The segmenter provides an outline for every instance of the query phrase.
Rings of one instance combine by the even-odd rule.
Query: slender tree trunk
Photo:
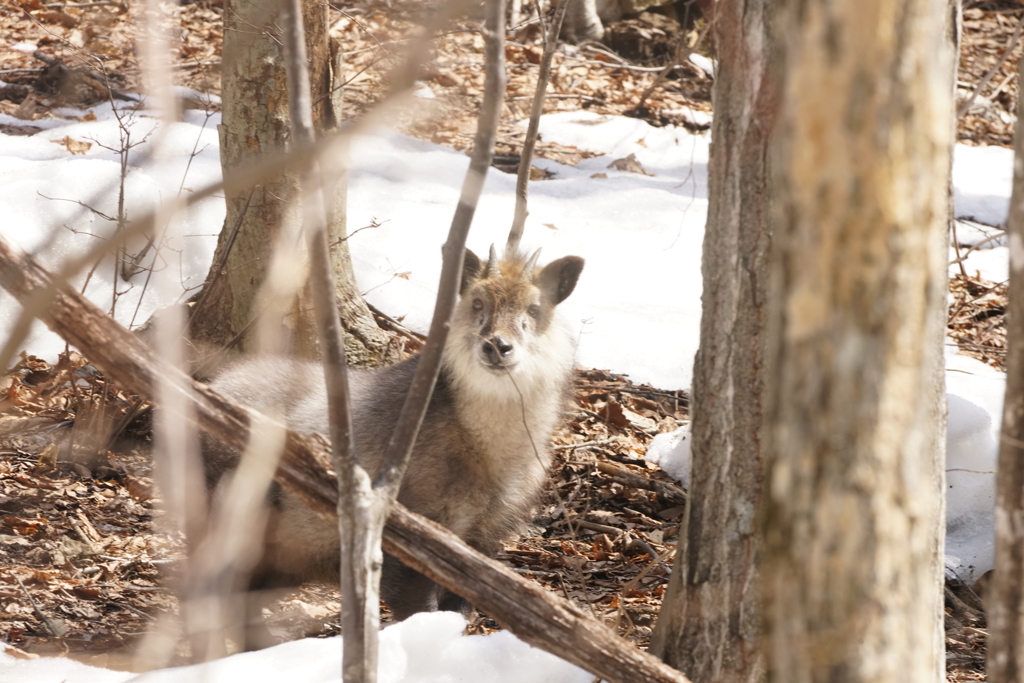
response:
[[[945,31],[947,3],[943,0],[786,0],[776,22],[784,83],[773,176],[776,181],[772,284],[769,298],[765,385],[765,607],[769,678],[780,681],[938,681],[945,666],[935,636],[941,605],[940,457],[943,435],[933,400],[936,363],[942,344],[947,255],[939,235],[947,230],[947,181],[951,132],[950,53]]]
[[[987,662],[987,679],[993,683],[1011,683],[1024,679],[1024,537],[1024,118],[1024,100],[1019,100],[1017,128],[1015,134],[1015,170],[1010,212],[1007,227],[1010,246],[1010,264],[1009,303],[1007,317],[1007,380],[998,464],[996,516],[996,559],[990,597],[986,597],[989,619],[989,646]],[[1024,77],[1024,59],[1019,66],[1019,73]]]
[[[702,257],[703,289],[701,341],[694,367],[692,439],[692,479],[689,502],[669,588],[651,644],[652,652],[696,681],[757,681],[764,676],[760,642],[760,532],[756,525],[762,498],[762,445],[763,331],[769,246],[771,239],[767,145],[777,106],[776,82],[769,63],[772,57],[770,3],[763,0],[724,0],[716,7],[715,44],[719,60],[713,94],[715,112],[709,173],[709,212]]]
[[[212,269],[191,324],[191,335],[204,348],[218,348],[231,344],[247,349],[247,333],[260,309],[257,298],[279,232],[296,233],[301,219],[294,207],[297,195],[297,176],[284,172],[274,180],[226,195],[227,214],[213,262],[223,267]],[[284,151],[290,138],[286,82],[276,3],[259,0],[231,0],[226,4],[223,58],[223,112],[219,135],[224,176],[254,163],[260,156]],[[336,277],[344,325],[354,331],[345,340],[352,345],[352,359],[365,364],[381,364],[388,351],[387,338],[375,325],[355,286],[346,245],[336,227],[340,222],[335,219]],[[327,36],[327,4],[305,0],[303,7],[316,131],[324,131],[340,119],[342,113],[331,110],[341,99],[332,97],[332,58]],[[294,330],[297,350],[302,355],[317,356],[316,329],[311,290],[304,288],[284,324]]]

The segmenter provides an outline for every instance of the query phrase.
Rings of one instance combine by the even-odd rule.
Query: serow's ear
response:
[[[480,260],[472,251],[465,248],[463,268],[459,293],[461,297],[469,286],[480,274],[482,264]]]
[[[536,279],[536,284],[549,299],[552,303],[557,305],[563,301],[573,292],[584,265],[584,259],[576,256],[567,256],[549,263],[541,272]]]

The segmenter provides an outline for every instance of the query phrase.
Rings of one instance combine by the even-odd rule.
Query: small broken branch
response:
[[[649,490],[654,492],[661,496],[667,501],[679,505],[685,504],[687,496],[686,492],[681,488],[670,483],[655,480],[635,473],[606,461],[598,461],[597,466],[599,471],[610,476],[616,481],[628,487]]]
[[[999,70],[1014,50],[1024,28],[1024,16],[1022,16],[1014,32],[1009,40],[1005,49],[996,62],[982,77],[966,101],[960,106],[956,112],[956,118],[958,119],[968,112],[980,93]]]
[[[422,345],[425,341],[425,337],[410,330],[393,318],[371,304],[367,301],[367,306],[371,312],[378,320],[378,324],[418,344]]]
[[[16,581],[29,601],[34,613],[42,621],[53,636],[58,637],[61,635],[54,627],[47,616],[43,613],[34,599],[21,580],[15,572],[9,570],[9,573]]]

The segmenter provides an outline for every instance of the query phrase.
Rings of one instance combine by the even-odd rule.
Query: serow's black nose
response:
[[[496,364],[509,357],[514,349],[513,345],[500,337],[494,337],[483,342],[483,351],[489,362]]]

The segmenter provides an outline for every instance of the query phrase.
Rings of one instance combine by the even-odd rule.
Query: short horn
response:
[[[492,242],[489,253],[489,258],[487,266],[487,275],[490,276],[494,275],[497,271],[497,267],[498,259],[495,247]]]
[[[541,252],[541,248],[538,248],[529,259],[523,269],[522,274],[522,278],[527,281],[532,281],[532,276]]]

